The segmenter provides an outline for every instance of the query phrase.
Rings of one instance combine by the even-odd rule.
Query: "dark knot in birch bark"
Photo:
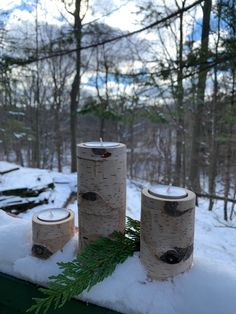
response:
[[[107,151],[106,149],[94,148],[92,150],[93,154],[101,156],[101,158],[107,158],[111,156],[112,154],[112,153]]]
[[[189,211],[193,210],[195,208],[191,208],[181,211],[177,209],[178,207],[178,202],[174,201],[175,202],[171,202],[167,201],[169,202],[165,202],[164,209],[165,213],[170,216],[174,217],[178,217],[183,215]]]
[[[92,148],[92,150],[93,154],[98,155],[103,155],[107,152],[106,149],[94,148]]]
[[[83,199],[90,201],[96,201],[98,197],[96,193],[94,192],[85,192],[87,193],[82,193],[81,195]]]
[[[171,264],[176,264],[186,260],[190,257],[193,251],[193,244],[191,244],[191,245],[185,248],[181,248],[175,247],[173,248],[175,249],[169,250],[162,255],[160,256],[160,260],[166,263]]]
[[[36,244],[34,244],[32,248],[32,254],[35,256],[45,259],[49,258],[53,253],[46,247],[42,245]]]
[[[107,158],[111,156],[112,154],[111,153],[107,151],[107,152],[102,155],[101,157],[103,158]]]

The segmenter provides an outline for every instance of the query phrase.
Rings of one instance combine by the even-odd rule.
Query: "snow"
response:
[[[15,131],[14,135],[16,139],[20,139],[26,136],[26,133],[22,132],[20,133],[16,133]]]
[[[0,172],[6,171],[10,171],[10,170],[18,168],[19,167],[11,163],[2,161],[0,163]]]
[[[210,314],[208,313],[221,314],[226,313],[228,314],[235,313],[235,307],[236,303],[235,299],[236,275],[235,270],[229,268],[224,271],[215,266],[216,264],[206,260],[195,258],[195,264],[191,271],[175,278],[173,281],[159,282],[148,282],[146,279],[146,274],[144,269],[139,260],[138,255],[130,258],[123,264],[118,266],[115,272],[108,278],[91,289],[90,293],[83,293],[82,300],[89,301],[93,301],[102,306],[108,306],[115,310],[125,313],[134,314],[155,314],[159,313],[168,314],[201,314]]]
[[[82,300],[100,305],[126,314],[156,314],[160,313],[167,314],[234,314],[236,306],[235,290],[236,286],[236,229],[224,227],[221,217],[223,213],[219,212],[222,203],[218,202],[215,211],[211,213],[207,211],[207,203],[202,199],[196,209],[194,264],[190,271],[178,276],[171,280],[162,282],[150,281],[146,278],[146,272],[140,261],[138,252],[127,259],[125,263],[118,265],[114,273],[102,282],[91,288],[90,292],[84,292],[78,297]],[[61,207],[68,198],[71,193],[76,191],[76,174],[67,175],[40,169],[21,168],[19,170],[8,173],[2,176],[1,190],[11,186],[19,186],[24,183],[28,186],[35,186],[38,176],[44,182],[55,182],[56,188],[51,192],[49,204],[39,206],[15,217],[11,216],[0,209],[0,271],[33,282],[43,285],[47,285],[48,276],[57,275],[60,271],[56,262],[65,261],[70,261],[76,256],[78,241],[78,233],[66,244],[62,250],[56,253],[47,260],[42,260],[31,256],[32,237],[31,222],[33,212],[50,207]],[[140,188],[144,184],[127,180],[127,215],[136,219],[140,217]],[[77,214],[75,221],[78,226],[77,205],[75,201],[67,207],[71,209]]]
[[[8,173],[1,176],[1,180],[0,191],[6,190],[9,189],[15,189],[23,187],[30,188],[34,188],[49,184],[53,182],[52,176],[50,175],[49,171],[45,170],[34,169],[33,172],[31,168],[20,168],[20,172],[17,170],[13,172]],[[1,166],[2,162],[0,162],[0,169],[10,168],[11,170],[10,166],[6,167],[9,163],[4,162],[4,166]],[[15,165],[16,166],[11,168],[13,168],[18,167]]]

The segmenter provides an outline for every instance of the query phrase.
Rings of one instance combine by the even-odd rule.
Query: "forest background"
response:
[[[99,1],[95,0],[19,0],[13,1],[7,0],[0,4],[0,160],[15,161],[20,165],[42,168],[76,171],[76,143],[101,139],[126,143],[128,150],[128,174],[129,178],[184,186],[194,190],[199,196],[203,195],[209,198],[209,210],[213,210],[214,200],[221,199],[225,202],[222,211],[225,220],[233,219],[236,191],[235,161],[236,145],[235,127],[236,113],[236,1],[230,0],[130,0]]]

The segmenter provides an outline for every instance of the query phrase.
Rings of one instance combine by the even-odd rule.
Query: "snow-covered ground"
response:
[[[190,271],[169,281],[159,282],[147,280],[145,270],[140,262],[138,253],[127,259],[125,263],[118,265],[115,271],[111,276],[95,286],[88,292],[84,292],[80,297],[80,299],[125,313],[134,314],[236,314],[236,299],[235,295],[236,287],[236,229],[231,227],[225,227],[219,217],[222,216],[221,202],[217,203],[218,210],[211,213],[207,211],[207,203],[201,200],[196,210],[195,240],[194,255],[194,265]],[[68,175],[60,174],[43,170],[23,168],[24,176],[19,176],[19,171],[13,171],[0,177],[0,190],[9,186],[9,181],[15,187],[26,181],[28,186],[34,185],[34,181],[39,175],[42,181],[48,182],[53,181],[56,186],[55,190],[50,192],[50,203],[39,206],[15,217],[10,216],[0,209],[0,271],[37,283],[46,285],[48,276],[59,274],[58,261],[70,261],[76,256],[78,239],[77,234],[67,243],[63,249],[52,256],[47,261],[31,256],[32,235],[31,228],[32,213],[50,207],[60,207],[66,200],[71,192],[75,190],[76,174]],[[138,220],[140,216],[140,187],[132,182],[127,181],[127,215]],[[68,206],[75,212],[77,217],[77,205],[74,203]]]

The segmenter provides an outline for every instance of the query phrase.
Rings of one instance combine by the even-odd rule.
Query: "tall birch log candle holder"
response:
[[[121,143],[107,142],[88,142],[77,145],[78,169],[78,194],[79,216],[79,251],[92,241],[102,236],[109,236],[115,231],[119,231],[124,232],[125,226],[126,192],[126,145]]]
[[[32,249],[32,255],[42,259],[46,259],[59,250],[63,248],[66,243],[73,237],[74,233],[74,213],[70,210],[63,208],[55,208],[51,209],[47,209],[34,214],[32,220],[32,238],[33,242]]]
[[[141,221],[140,258],[147,271],[148,277],[155,280],[166,280],[186,271],[191,268],[193,260],[194,222],[195,212],[195,193],[178,187],[161,185],[155,188],[145,189],[142,190]]]

